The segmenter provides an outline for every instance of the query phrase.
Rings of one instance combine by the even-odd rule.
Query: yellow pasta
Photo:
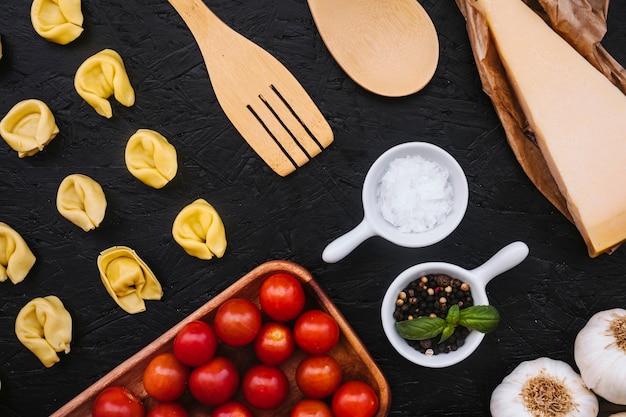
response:
[[[172,230],[173,237],[178,244],[190,255],[207,261],[215,256],[221,258],[225,252],[227,244],[224,225],[219,215],[212,205],[203,199],[198,199],[181,210],[175,219]]]
[[[35,30],[41,37],[58,44],[65,45],[71,42],[80,36],[83,31],[83,17],[80,0],[34,0],[31,7],[31,21]]]
[[[59,132],[54,116],[48,106],[42,101],[35,99],[29,99],[18,102],[0,122],[0,134],[7,143],[13,150],[17,151],[20,158],[33,155],[42,150]]]
[[[159,133],[155,131],[147,129],[139,129],[136,133],[131,136],[127,144],[125,151],[125,160],[127,167],[131,174],[144,183],[154,188],[159,189],[163,187],[175,177],[178,166],[176,149]]]
[[[36,298],[27,303],[19,312],[15,324],[15,333],[21,343],[37,356],[44,366],[49,367],[60,361],[58,353],[62,352],[69,353],[72,336],[72,318],[58,297],[51,295],[40,298]]]
[[[89,231],[98,227],[104,218],[107,205],[106,198],[100,185],[94,179],[82,174],[73,174],[66,177],[61,183],[58,189],[56,203],[59,213],[64,217],[85,231]]]
[[[0,282],[4,282],[8,278],[14,284],[22,282],[30,271],[36,260],[32,252],[20,234],[5,223],[0,222]]]
[[[154,274],[132,249],[124,246],[116,246],[103,251],[97,259],[97,263],[101,279],[108,293],[120,307],[130,314],[146,311],[145,300],[160,300],[163,294],[161,285]]]
[[[108,98],[113,95],[118,102],[127,107],[133,106],[135,99],[134,91],[127,74],[121,57],[116,51],[109,49],[105,49],[86,59],[80,66],[75,75],[74,82],[75,88],[79,95],[101,115],[107,118],[112,118],[112,108]]]

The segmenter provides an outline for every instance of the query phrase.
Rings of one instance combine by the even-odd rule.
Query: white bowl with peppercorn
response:
[[[490,306],[485,287],[491,279],[518,265],[527,257],[529,250],[525,243],[517,241],[510,244],[500,250],[486,262],[472,270],[468,270],[453,264],[442,262],[429,262],[416,265],[405,270],[390,285],[383,299],[381,309],[381,318],[384,331],[389,341],[399,354],[415,364],[433,368],[447,367],[460,362],[472,354],[480,344],[485,334],[495,329],[499,321],[499,315],[496,309]]]

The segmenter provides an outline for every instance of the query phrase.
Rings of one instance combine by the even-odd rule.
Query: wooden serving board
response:
[[[143,372],[148,363],[155,355],[172,350],[173,341],[177,333],[190,321],[199,320],[211,322],[218,307],[228,299],[236,297],[248,298],[259,306],[258,294],[260,286],[264,279],[273,273],[284,272],[292,274],[302,282],[307,296],[306,309],[318,308],[327,312],[335,318],[341,330],[340,340],[330,353],[342,366],[345,381],[352,380],[360,380],[371,385],[379,397],[379,409],[375,417],[387,416],[390,405],[390,392],[386,379],[358,337],[344,318],[306,269],[295,263],[277,260],[264,263],[245,275],[232,285],[169,330],[153,342],[121,364],[54,413],[51,417],[72,416],[91,416],[91,409],[94,399],[104,388],[115,385],[122,385],[136,393],[142,400],[147,410],[156,403],[148,396],[143,386],[142,379]],[[306,354],[297,348],[295,354],[286,362],[280,366],[285,372],[289,380],[290,390],[288,397],[282,405],[272,410],[262,410],[251,408],[255,416],[263,417],[288,415],[291,408],[303,397],[295,382],[295,371],[299,362]],[[240,348],[231,348],[221,343],[217,355],[223,355],[233,360],[242,375],[244,370],[255,362],[254,353],[251,346]],[[198,404],[187,391],[178,402],[185,406],[191,416],[210,416],[212,408]],[[235,398],[243,401],[240,391]]]

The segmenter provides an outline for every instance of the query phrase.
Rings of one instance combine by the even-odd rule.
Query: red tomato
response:
[[[145,409],[142,402],[133,392],[126,388],[121,386],[112,386],[103,390],[96,398],[92,407],[92,417],[145,417]]]
[[[231,399],[236,392],[239,384],[239,374],[234,364],[228,359],[220,356],[216,356],[206,364],[192,370],[189,380],[189,388],[193,397],[200,402],[206,405],[215,406],[223,403]]]
[[[328,314],[320,310],[310,310],[303,313],[297,320],[294,326],[294,335],[296,344],[304,351],[311,354],[324,354],[331,350],[337,343],[339,339],[339,328],[337,322]]]
[[[177,403],[173,402],[166,402],[164,403],[159,403],[153,406],[147,413],[147,417],[188,417],[189,415],[185,408],[181,405]]]
[[[320,400],[314,399],[303,399],[296,404],[291,410],[290,417],[333,417],[331,409],[326,403]]]
[[[284,362],[291,356],[295,349],[295,344],[293,334],[289,327],[281,323],[275,322],[266,322],[261,328],[254,342],[254,350],[256,355],[261,362],[271,365],[278,365]]]
[[[145,369],[143,375],[143,384],[146,391],[150,396],[158,401],[165,402],[173,401],[179,398],[184,392],[187,386],[187,381],[189,374],[189,369],[184,365],[180,363],[173,353],[166,352],[155,356],[149,363]]]
[[[341,383],[343,374],[341,366],[337,360],[330,356],[326,355],[316,355],[304,358],[297,367],[295,379],[298,386],[305,396],[315,399],[321,399],[329,396],[334,393]]]
[[[216,352],[218,344],[217,336],[211,326],[204,321],[196,320],[186,324],[176,336],[173,345],[173,351],[178,360],[185,365],[192,367],[196,367],[206,363],[213,358]]]
[[[334,394],[332,398],[332,410],[335,417],[370,417],[374,416],[378,409],[379,405],[379,401],[377,396],[373,389],[366,383],[359,381],[349,381],[340,386]]]
[[[211,417],[253,417],[253,415],[249,408],[237,401],[229,401],[215,408],[211,414]]]
[[[265,314],[273,320],[283,322],[290,321],[298,317],[304,307],[306,297],[300,281],[292,275],[285,273],[275,273],[267,278],[262,284],[259,291],[259,299],[261,308]]]
[[[223,303],[218,309],[214,318],[214,327],[218,337],[226,344],[237,347],[246,345],[252,342],[255,338],[261,326],[262,318],[259,308],[249,300],[242,298],[232,298]]]
[[[274,366],[261,364],[251,367],[245,374],[242,381],[242,389],[244,397],[249,404],[260,409],[268,410],[276,407],[284,401],[288,393],[288,379],[282,370]]]

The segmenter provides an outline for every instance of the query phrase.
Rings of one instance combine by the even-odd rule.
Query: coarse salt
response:
[[[443,223],[451,212],[453,207],[453,188],[449,180],[449,172],[437,163],[418,155],[411,155],[393,160],[379,182],[377,192],[377,198],[378,208],[384,219],[396,227],[402,233],[418,233],[427,231]]]

